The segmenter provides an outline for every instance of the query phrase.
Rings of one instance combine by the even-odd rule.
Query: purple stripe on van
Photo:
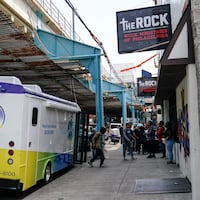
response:
[[[24,93],[25,91],[22,85],[17,85],[13,84],[5,83],[0,82],[0,93]]]
[[[37,93],[25,90],[23,86],[24,85],[18,85],[2,82],[0,82],[0,93],[9,93],[22,94],[26,94],[24,93],[30,94],[36,96],[40,98],[43,98],[51,100],[57,102],[70,106],[75,107],[73,108],[78,108],[77,104],[73,103],[74,102],[66,101],[61,99],[57,99],[52,97]]]

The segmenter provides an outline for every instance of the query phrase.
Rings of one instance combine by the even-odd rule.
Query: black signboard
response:
[[[142,78],[137,78],[137,86],[138,96],[147,96],[145,97],[149,96],[147,97],[151,96],[155,96],[155,93],[157,85],[157,77],[140,77]]]
[[[169,42],[172,36],[171,23],[170,5],[168,4],[166,5],[158,6],[132,10],[122,11],[116,13],[117,21],[117,25],[118,47],[118,51],[121,55],[121,53],[130,53],[136,51],[143,51],[152,50],[165,49]]]

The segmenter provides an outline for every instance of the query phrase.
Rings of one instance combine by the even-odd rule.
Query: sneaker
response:
[[[167,164],[176,164],[172,161],[167,161]]]
[[[93,166],[91,162],[90,160],[88,163],[88,164],[90,167],[94,167]]]
[[[159,158],[166,158],[166,156],[162,156]]]
[[[124,161],[127,161],[129,159],[124,158]]]
[[[135,157],[131,156],[131,159],[134,160],[134,158]]]
[[[105,166],[104,165],[103,163],[99,165],[100,168]]]

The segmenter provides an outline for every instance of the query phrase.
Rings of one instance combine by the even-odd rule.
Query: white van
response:
[[[0,189],[14,189],[23,191],[37,184],[37,182],[42,181],[46,183],[51,179],[52,174],[61,170],[68,166],[72,165],[74,152],[74,141],[76,126],[76,113],[81,111],[79,106],[75,102],[71,102],[42,92],[41,87],[34,85],[23,85],[17,77],[7,76],[0,76],[0,133],[1,137],[0,142],[0,153],[1,157],[0,172]]]
[[[110,123],[109,130],[109,135],[111,139],[111,141],[115,143],[115,142],[119,142],[121,137],[120,132],[121,123]]]

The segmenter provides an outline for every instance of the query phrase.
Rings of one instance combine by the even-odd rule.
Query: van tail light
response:
[[[10,149],[9,148],[8,153],[10,156],[14,155],[14,150]]]
[[[14,150],[13,149],[9,149],[8,151],[8,155],[11,156],[15,155],[14,154]],[[12,141],[8,141],[10,142],[8,143],[10,147],[10,148],[14,147],[15,144],[14,141],[10,140]],[[8,164],[11,165],[12,165],[14,161],[13,160],[12,158],[9,158],[7,161]]]
[[[9,141],[9,146],[12,147],[15,145],[14,141]]]

